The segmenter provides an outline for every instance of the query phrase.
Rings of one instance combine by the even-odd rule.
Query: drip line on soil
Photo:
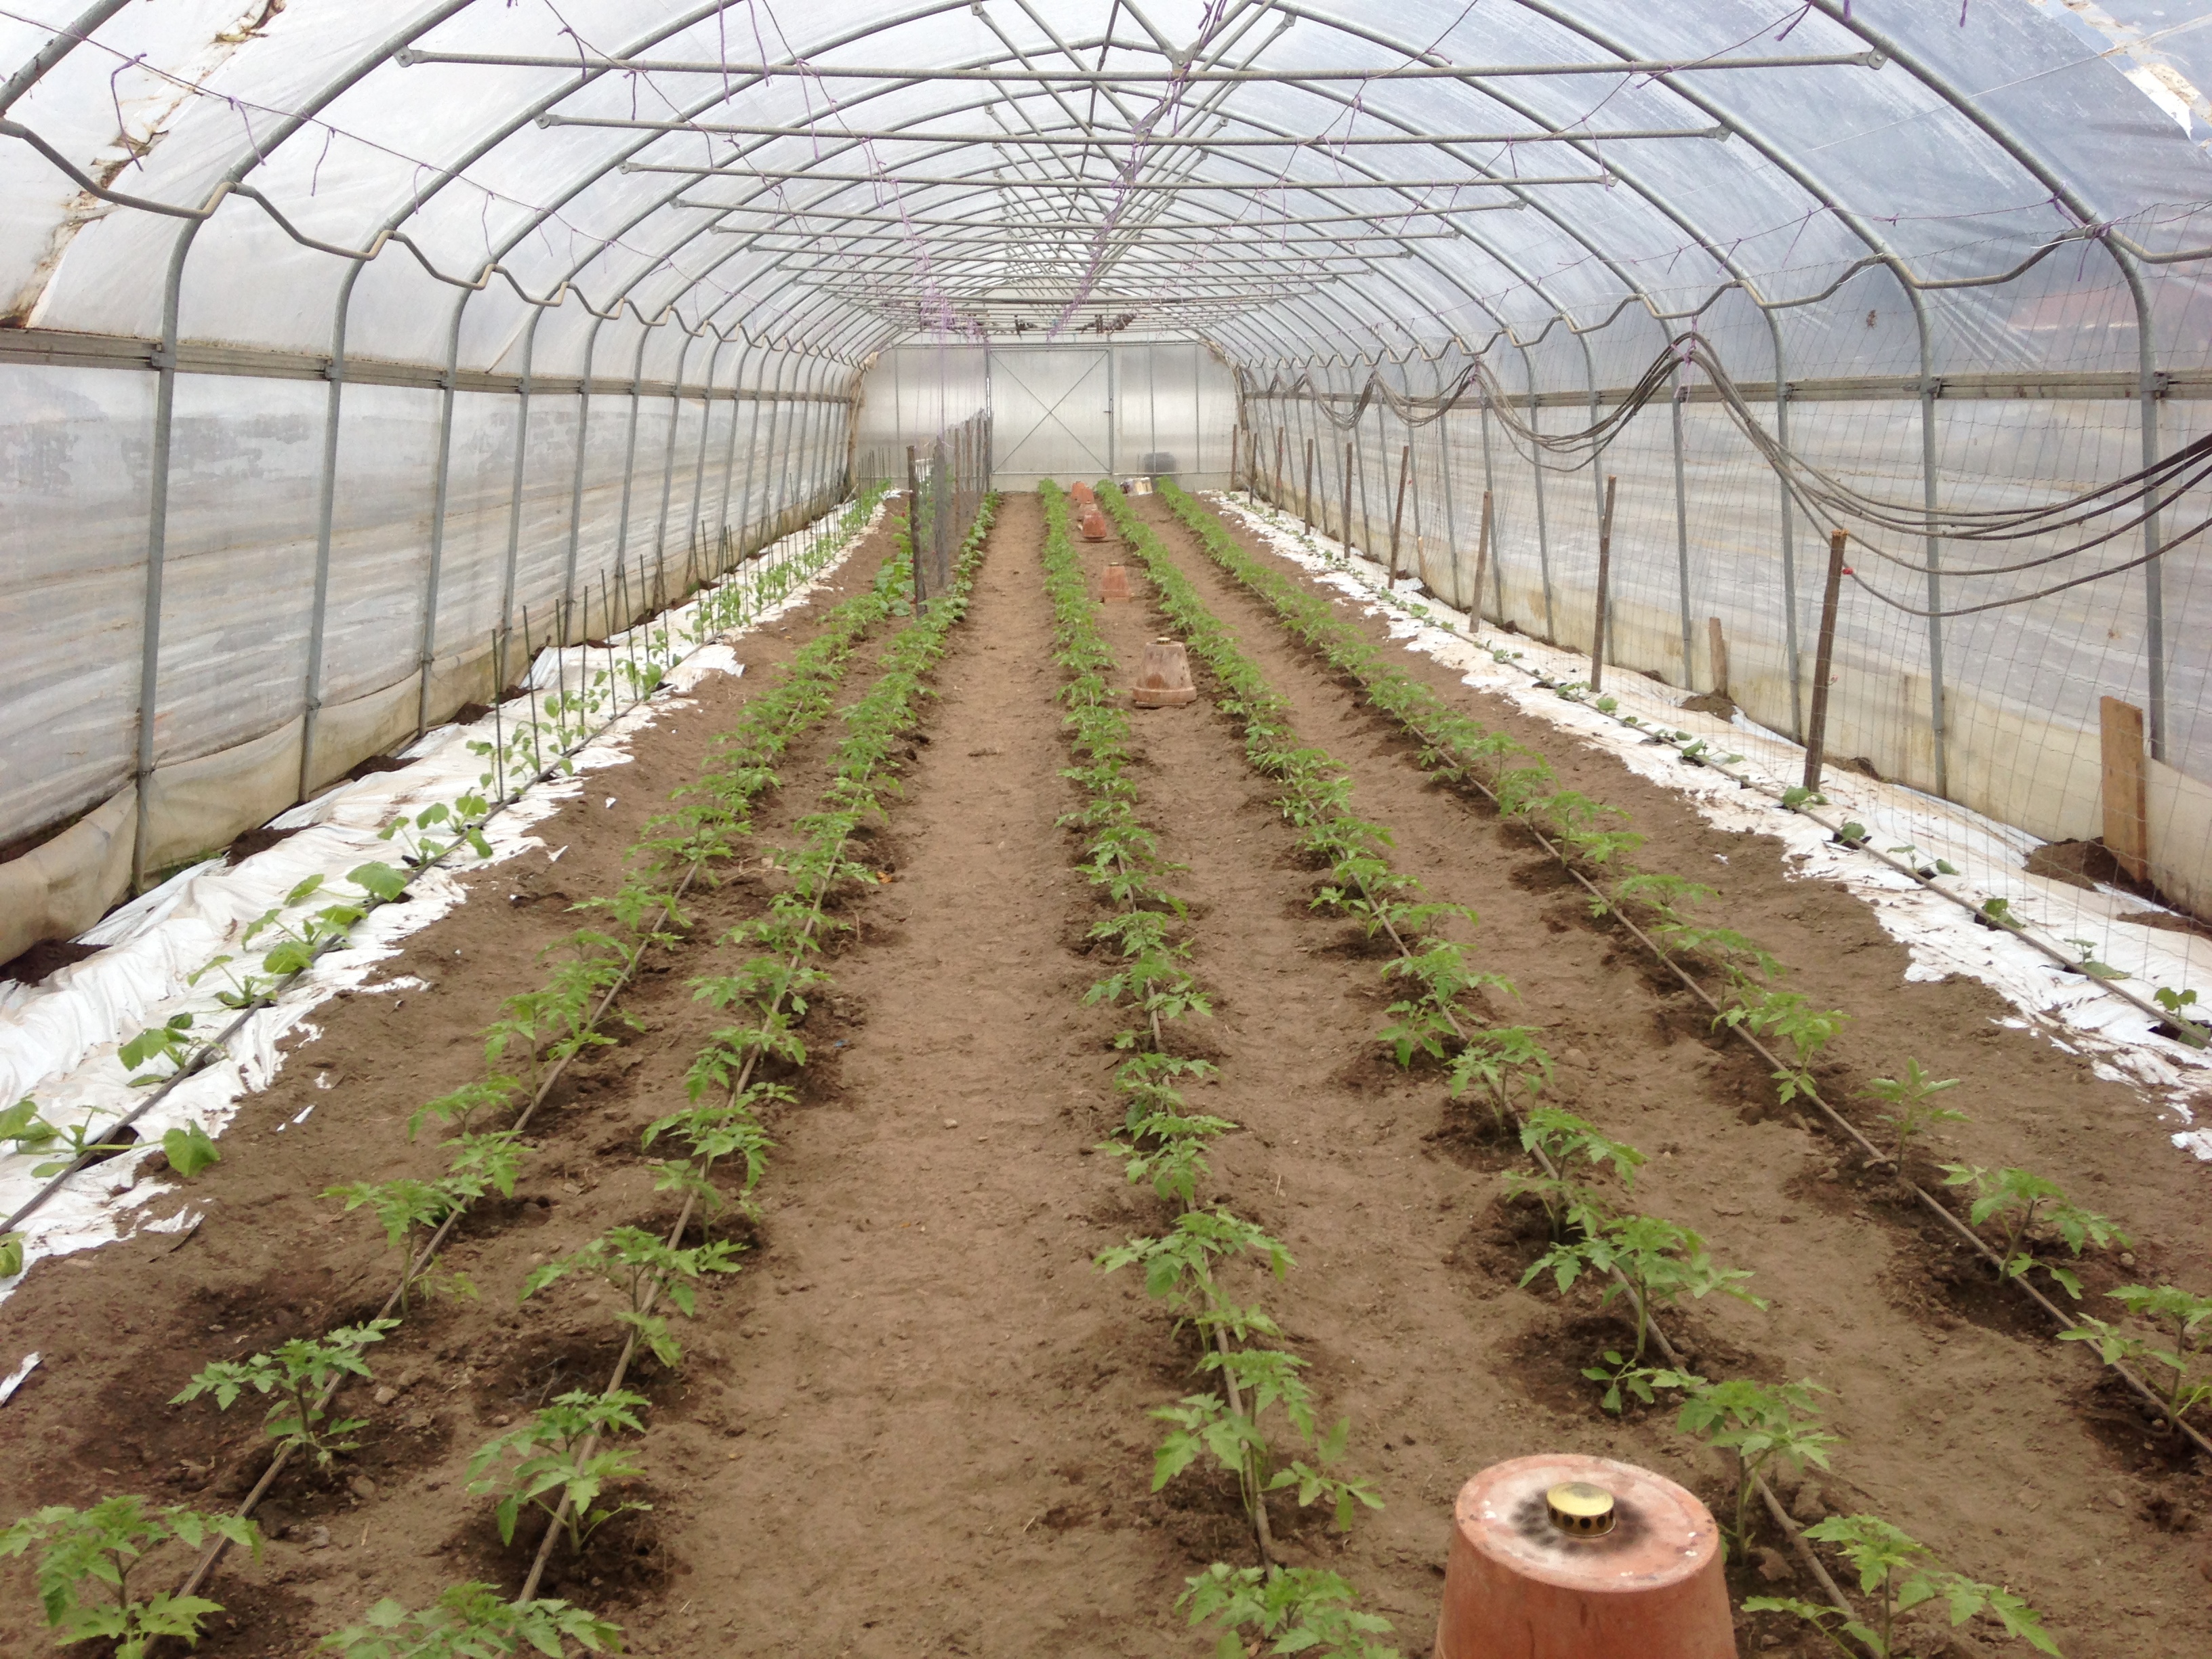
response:
[[[1856,1610],[1795,1523],[1791,1521],[1762,1477],[1753,1476],[1754,1487],[1780,1530],[1836,1607],[1849,1618],[1856,1618]],[[1607,1271],[1638,1311],[1639,1322],[1656,1340],[1669,1363],[1680,1369],[1683,1360],[1626,1275],[1614,1265]],[[1377,916],[1402,961],[1411,962],[1415,957],[1389,915],[1380,909],[1365,878],[1355,869],[1350,874],[1373,915]],[[1139,537],[1146,535],[1164,558],[1166,550],[1134,517],[1116,513],[1125,536],[1150,565],[1152,551]],[[1527,1148],[1548,1176],[1559,1181],[1563,1173],[1540,1145]],[[1439,1007],[1456,1038],[1464,1044],[1468,1036],[1449,1002],[1439,1002]],[[1491,1086],[1501,1106],[1510,1116],[1510,1103],[1493,1080]]]
[[[422,1248],[404,1262],[399,1284],[389,1293],[376,1318],[389,1318],[403,1304],[407,1287],[434,1260],[439,1249],[468,1213],[472,1199],[453,1208]],[[508,1128],[520,1135],[561,1079],[577,1050],[558,1057]],[[228,1552],[229,1540],[218,1536],[212,1540],[176,1593],[179,1596],[197,1595]],[[288,1465],[295,1447],[282,1447],[234,1513],[241,1519],[249,1516]],[[645,956],[640,949],[593,1006],[583,1029],[592,1030],[635,975]],[[681,902],[707,860],[707,854],[694,858],[668,897],[669,907]],[[318,1407],[325,1411],[347,1379],[343,1374],[332,1377],[318,1397]],[[675,1237],[687,1224],[696,1196],[687,1196]],[[622,1364],[626,1367],[635,1346],[635,1331],[624,1346]],[[804,709],[794,710],[781,735],[787,738]],[[557,1534],[557,1515],[547,1537]],[[533,1587],[543,1559],[531,1575]],[[619,1387],[620,1369],[611,1388]]]
[[[2076,1322],[2022,1278],[2006,1278],[2002,1258],[1938,1199],[1906,1176],[1894,1158],[1881,1152],[1808,1082],[1799,1089],[1830,1121],[1857,1144],[1869,1164],[1886,1165],[1896,1172],[1897,1183],[1987,1262],[1999,1269],[1999,1283],[2012,1283],[2064,1330],[2075,1329]],[[1578,871],[1563,851],[1526,818],[1515,818],[1574,881],[1607,906],[1642,945],[1716,1015],[1722,1012],[1717,1001],[1665,950],[1649,937]],[[2150,1387],[2122,1362],[2102,1361],[2135,1395],[2203,1453],[2212,1456],[2212,1439],[2174,1415]],[[1741,1023],[1728,1028],[1776,1072],[1784,1069],[1779,1060]],[[1467,768],[1458,768],[1458,775],[1479,792],[1506,819],[1497,795]],[[1413,718],[1394,712],[1393,716],[1437,753],[1445,750]],[[1758,787],[1741,779],[1744,787]]]
[[[349,947],[351,930],[316,942],[308,962],[271,984],[234,1015],[215,1036],[201,1044],[189,1064],[179,1069],[102,1133],[111,1135],[131,1130],[184,1082],[216,1065],[229,1042],[254,1016],[275,1003],[280,995],[310,972],[325,954]],[[557,752],[553,765],[538,767],[525,782],[501,795],[482,817],[465,827],[476,832],[518,802],[532,788],[560,771],[563,763],[592,744],[643,702],[651,701],[666,686],[664,683],[615,713],[568,748]],[[89,1152],[80,1155],[0,1223],[0,1237],[13,1231],[49,1201],[76,1174],[113,1157],[114,1153]],[[389,900],[371,899],[370,910],[399,901],[424,877],[468,842],[464,832],[432,858],[411,867],[398,894]],[[672,659],[669,667],[679,666],[706,647],[704,639],[682,657]],[[536,694],[532,687],[514,701],[527,701]],[[495,702],[492,711],[495,716],[502,705]],[[495,745],[503,759],[504,744]],[[540,722],[532,720],[533,734]]]
[[[1784,810],[1805,817],[1829,832],[1834,843],[1870,858],[1960,908],[1976,921],[2005,930],[2036,950],[2069,975],[2093,978],[2102,991],[2124,1001],[2177,1034],[2175,1040],[2200,1051],[2212,1045],[2212,1032],[2124,988],[2118,981],[2097,975],[2083,975],[2081,965],[2021,921],[1988,915],[1970,899],[1938,884],[1938,879],[1873,846],[1868,840],[1845,838],[1840,823],[1832,823],[1805,805],[1790,803],[1784,788],[1742,771],[1732,769],[1718,759],[1700,756],[1696,761],[1735,782],[1738,787],[1766,795]],[[1479,632],[1480,617],[1471,614],[1467,629],[1431,616],[1414,617],[1416,622],[1463,639],[1545,689],[1557,689],[1539,668],[1522,663],[1516,654],[1485,642]],[[1351,568],[1348,560],[1341,568],[1376,599],[1410,616],[1409,604],[1391,588],[1376,586]],[[1615,723],[1679,749],[1679,745],[1656,732],[1576,698],[1571,700]],[[1568,649],[1547,641],[1554,649]]]
[[[790,981],[821,918],[831,885],[835,883],[854,830],[849,826],[840,832],[781,982],[763,1016],[760,1030],[763,1036],[770,1030],[789,991]],[[515,1601],[516,1606],[532,1601],[561,1534],[562,1523],[571,1505],[565,1486]],[[635,1356],[640,1330],[632,1326],[601,1395],[602,1399],[621,1389]],[[954,602],[939,614],[944,624],[935,630],[939,640],[964,613],[963,592],[957,580],[952,591],[939,597]],[[756,1042],[728,1091],[732,1104],[744,1095],[763,1051]],[[672,1250],[679,1246],[696,1203],[696,1193],[688,1193],[665,1243]],[[647,1286],[637,1311],[641,1318],[649,1316],[661,1287],[658,1279]],[[601,1437],[594,1430],[581,1443],[578,1462],[589,1462]],[[894,669],[884,680],[901,672],[917,684],[924,663],[910,669]],[[909,626],[931,627],[930,621],[923,620]],[[981,528],[988,528],[989,514],[983,514]],[[979,535],[970,540],[971,549],[981,542]]]

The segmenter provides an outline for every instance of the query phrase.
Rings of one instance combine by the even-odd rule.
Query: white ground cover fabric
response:
[[[1794,878],[1838,880],[1870,906],[1886,930],[1911,953],[1907,980],[1936,981],[1958,973],[1990,986],[2019,1012],[2013,1025],[2034,1030],[2067,1051],[2093,1055],[2099,1075],[2134,1085],[2178,1146],[2212,1162],[2212,1055],[2158,1035],[2154,1020],[2094,978],[2063,970],[2021,940],[1978,924],[1964,910],[1873,858],[1840,844],[1812,821],[1711,767],[1684,764],[1675,746],[1650,740],[1650,728],[1688,731],[1710,740],[1712,753],[1741,755],[1741,771],[1778,791],[1802,779],[1804,750],[1739,715],[1731,722],[1679,707],[1689,694],[1626,671],[1607,675],[1604,690],[1619,703],[1612,715],[1536,684],[1537,674],[1563,684],[1588,680],[1589,658],[1477,622],[1437,601],[1410,578],[1390,588],[1385,568],[1241,494],[1214,498],[1277,551],[1387,623],[1393,638],[1460,672],[1465,684],[1504,697],[1583,742],[1612,753],[1638,775],[1686,796],[1716,827],[1775,836],[1790,849],[1784,866]],[[1959,869],[1942,884],[1972,902],[2006,896],[2014,916],[2063,947],[2064,924],[2051,931],[2021,890],[2045,890],[2057,912],[2101,902],[2113,915],[2144,909],[2143,901],[2107,887],[2086,894],[2018,868],[2036,838],[1937,798],[1829,766],[1821,783],[1831,812],[1866,826],[1873,848],[1914,847],[1927,863],[1943,859]],[[2197,990],[2201,1004],[2212,1003],[2212,979],[2202,940],[2115,921],[2101,957],[2147,995],[2152,987]],[[2000,868],[1988,856],[1990,846],[2011,848],[2015,862]]]
[[[144,1092],[131,1087],[117,1051],[131,1036],[184,1012],[210,1035],[234,1018],[215,997],[219,975],[191,986],[191,976],[219,955],[238,955],[240,934],[311,874],[342,886],[346,872],[371,860],[396,862],[395,845],[377,835],[395,819],[476,788],[488,762],[469,744],[491,741],[495,724],[490,714],[471,725],[441,726],[406,751],[407,767],[343,784],[271,823],[299,832],[232,866],[218,858],[186,871],[108,916],[80,941],[106,947],[33,987],[9,986],[0,996],[0,1103],[33,1097],[51,1122],[107,1122],[134,1109]],[[25,1263],[103,1244],[139,1231],[184,1231],[199,1219],[188,1182],[137,1178],[137,1170],[169,1129],[195,1123],[218,1139],[246,1095],[264,1087],[283,1063],[278,1043],[293,1032],[313,1033],[313,1010],[341,991],[359,989],[409,937],[465,900],[459,875],[544,846],[537,828],[568,801],[599,785],[592,775],[627,763],[637,735],[694,703],[684,695],[708,677],[744,672],[729,642],[805,605],[882,516],[882,507],[813,577],[740,629],[720,635],[678,661],[653,696],[613,720],[573,757],[574,772],[532,785],[484,825],[489,861],[462,849],[447,864],[424,872],[399,901],[372,908],[343,948],[331,951],[240,1028],[224,1056],[180,1084],[140,1124],[133,1149],[81,1171],[23,1224]],[[0,1153],[0,1217],[12,1212],[45,1184],[30,1171],[55,1153]],[[580,683],[581,651],[542,653],[529,676],[534,690]],[[805,532],[787,538],[729,580],[744,580],[800,550]],[[680,633],[702,601],[697,599],[645,624]],[[403,977],[365,987],[373,993],[409,994],[419,981]],[[296,908],[303,914],[333,901],[327,890]],[[520,696],[501,709],[503,728],[511,732]],[[0,1281],[2,1299],[19,1279]]]

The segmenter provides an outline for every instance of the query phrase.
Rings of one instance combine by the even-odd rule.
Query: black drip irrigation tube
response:
[[[2070,975],[2091,978],[2106,993],[2131,1005],[2184,1046],[2200,1050],[2212,1048],[2212,1031],[2136,994],[2113,980],[2085,973],[2082,966],[2018,920],[1990,914],[1967,898],[1938,884],[1938,878],[1875,848],[1865,838],[1846,838],[1841,823],[1830,822],[1804,804],[1789,801],[1784,788],[1729,768],[1717,757],[1699,756],[1692,763],[1710,768],[1742,787],[1766,795],[1784,810],[1806,817],[1830,833],[1833,843],[1868,856],[1959,908],[1980,924],[2005,931],[2039,951]],[[1417,615],[1406,598],[1389,589],[1371,586],[1346,564],[1336,566],[1373,597],[1422,625],[1436,628],[1488,653],[1501,665],[1517,669],[1541,688],[1557,688],[1540,670],[1520,662],[1517,653],[1504,651],[1481,639],[1480,616],[1471,615],[1466,629],[1433,615]],[[1649,727],[1576,698],[1568,700],[1645,737],[1680,750],[1681,745]],[[1281,512],[1270,502],[1268,512]]]
[[[950,584],[938,592],[934,611],[915,613],[902,635],[926,641],[919,663],[891,666],[855,707],[862,707],[888,684],[903,679],[909,701],[919,686],[921,674],[941,653],[941,642],[966,612],[967,583],[994,514],[987,501],[954,566]],[[820,920],[856,824],[849,821],[838,835],[823,874],[817,882],[800,936],[763,1021],[763,1032],[774,1023],[790,993],[789,983]],[[535,1598],[571,1505],[570,1492],[565,1486],[514,1604],[520,1606]],[[631,1327],[601,1395],[602,1399],[622,1389],[641,1340],[638,1328]],[[742,1097],[754,1074],[763,1049],[757,1044],[750,1047],[744,1062],[727,1092],[732,1103]],[[697,1204],[697,1193],[688,1193],[665,1243],[671,1250],[679,1246]],[[601,1439],[595,1431],[585,1438],[575,1455],[579,1464],[589,1462]],[[638,1310],[641,1317],[650,1316],[660,1287],[657,1281],[647,1287]],[[880,807],[872,789],[864,799]]]
[[[1947,1206],[1905,1175],[1896,1159],[1877,1150],[1853,1124],[1828,1103],[1808,1079],[1798,1090],[1828,1121],[1858,1146],[1869,1165],[1886,1166],[1893,1171],[1897,1184],[1987,1263],[1998,1270],[1998,1284],[2012,1283],[2064,1331],[2077,1328],[2077,1322],[2023,1278],[2006,1278],[2002,1258]],[[1489,802],[1502,820],[1518,823],[1590,896],[1600,900],[1634,938],[1717,1017],[1723,1011],[1702,985],[1577,869],[1567,854],[1529,820],[1504,813],[1496,794],[1465,766],[1453,770]],[[2212,1457],[2212,1439],[2174,1414],[2153,1389],[2124,1364],[2100,1358],[2102,1365],[2114,1374],[2139,1399],[2208,1457]],[[1728,1028],[1774,1071],[1790,1070],[1741,1022]],[[1437,754],[1449,751],[1414,720],[1400,713],[1393,716]],[[1741,787],[1758,787],[1739,779]]]
[[[1104,497],[1118,528],[1153,575],[1156,590],[1164,593],[1174,585],[1185,586],[1184,604],[1204,611],[1203,603],[1168,562],[1165,548],[1116,495]],[[1771,1519],[1837,1608],[1853,1619],[1857,1615],[1852,1605],[1762,1477],[1754,1476],[1753,1484]],[[1607,1272],[1635,1309],[1639,1321],[1671,1365],[1681,1370],[1684,1361],[1625,1274],[1613,1265]],[[1380,921],[1401,961],[1413,962],[1416,956],[1364,878],[1355,872],[1353,876],[1372,916]],[[1526,1149],[1548,1177],[1563,1180],[1562,1171],[1540,1145],[1529,1144]],[[1469,1036],[1450,1000],[1437,1005],[1456,1039],[1465,1045]],[[1490,1085],[1500,1108],[1511,1116],[1510,1103],[1494,1079]],[[1259,669],[1247,659],[1243,664],[1255,683],[1266,687]],[[1249,725],[1250,714],[1242,710],[1231,710],[1239,725]],[[1206,645],[1199,651],[1210,667],[1215,666]],[[1182,622],[1171,606],[1163,605],[1170,621]],[[1271,775],[1254,763],[1248,747],[1246,760],[1264,775]],[[1266,694],[1280,704],[1279,695],[1268,689]],[[1237,647],[1224,641],[1222,650],[1232,653]],[[1205,613],[1218,629],[1219,622]]]
[[[399,1283],[389,1294],[375,1317],[387,1320],[403,1305],[407,1288],[429,1267],[447,1239],[470,1211],[471,1201],[455,1205],[421,1249],[404,1261]],[[197,1595],[228,1553],[230,1540],[217,1534],[209,1544],[174,1595],[179,1597]],[[556,1086],[578,1050],[557,1058],[508,1128],[519,1136]],[[238,1518],[248,1517],[288,1465],[295,1446],[282,1447],[233,1513]],[[582,1029],[592,1030],[634,977],[645,956],[641,947],[595,1003]],[[551,1541],[559,1535],[560,1516],[556,1513],[529,1576],[529,1586],[519,1600],[527,1600],[541,1576]],[[692,859],[667,900],[671,908],[683,899],[710,855],[702,854]],[[349,1379],[342,1374],[331,1377],[318,1396],[318,1407],[325,1410]],[[680,1239],[692,1213],[696,1194],[688,1194],[672,1240]],[[635,1331],[626,1342],[612,1389],[619,1387],[621,1376],[635,1353]]]
[[[350,929],[316,942],[307,962],[262,990],[212,1037],[199,1043],[191,1058],[131,1110],[101,1131],[104,1136],[129,1132],[183,1082],[227,1058],[227,1046],[252,1017],[268,1007],[313,968],[325,954],[351,946]],[[456,826],[454,839],[434,856],[411,867],[398,891],[387,900],[368,895],[364,915],[404,900],[421,878],[440,866],[474,834],[524,797],[532,787],[563,771],[563,763],[587,747],[644,702],[652,701],[665,687],[664,680],[556,753],[553,763],[536,768],[520,785],[501,793],[484,814],[467,824]],[[77,1173],[121,1154],[90,1151],[76,1157],[0,1224],[0,1238],[12,1232],[45,1205]],[[670,669],[687,661],[708,642],[702,641],[683,656],[670,659]],[[632,632],[654,620],[650,615],[624,631]],[[535,693],[532,688],[513,701],[526,701]],[[495,702],[491,711],[495,716],[502,705]],[[503,770],[504,744],[498,744]]]

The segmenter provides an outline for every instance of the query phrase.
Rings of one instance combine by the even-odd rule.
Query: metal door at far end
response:
[[[1041,478],[1050,477],[1063,484],[1108,476],[1113,466],[1110,353],[1105,349],[1045,347],[991,349],[988,356],[993,437],[992,474],[995,489],[1032,489]]]

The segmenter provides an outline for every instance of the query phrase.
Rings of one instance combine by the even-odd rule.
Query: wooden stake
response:
[[[2103,842],[2124,871],[2138,881],[2149,880],[2144,714],[2142,710],[2117,698],[2100,697],[2100,730]]]
[[[1474,572],[1471,613],[1473,619],[1479,623],[1481,618],[1483,579],[1489,555],[1492,521],[1492,491],[1486,489],[1482,495],[1479,533],[1478,552]]]
[[[1352,471],[1355,455],[1355,445],[1352,441],[1346,443],[1343,477],[1343,544],[1348,556],[1352,550],[1352,522],[1353,478]]]
[[[1708,617],[1709,653],[1714,684],[1714,694],[1725,697],[1729,696],[1729,681],[1728,650],[1721,620],[1717,617]]]
[[[1399,578],[1399,569],[1401,525],[1410,472],[1411,447],[1409,443],[1401,447],[1401,467],[1391,526],[1389,568],[1389,580],[1394,587]]]
[[[1314,477],[1316,450],[1316,441],[1310,437],[1306,440],[1305,459],[1305,475],[1304,495],[1304,521],[1306,532],[1310,534],[1314,527]]]
[[[1600,530],[1589,689],[1594,696],[1601,691],[1606,657],[1611,545],[1617,476],[1607,477]]]
[[[919,540],[920,513],[917,446],[908,446],[907,451],[908,495],[908,536],[913,592],[913,607],[917,617],[926,610],[926,599],[921,547]]]
[[[1818,637],[1803,786],[1808,790],[1818,791],[1822,767],[1836,629],[1847,535],[1841,528],[1831,532],[1828,563]]]

